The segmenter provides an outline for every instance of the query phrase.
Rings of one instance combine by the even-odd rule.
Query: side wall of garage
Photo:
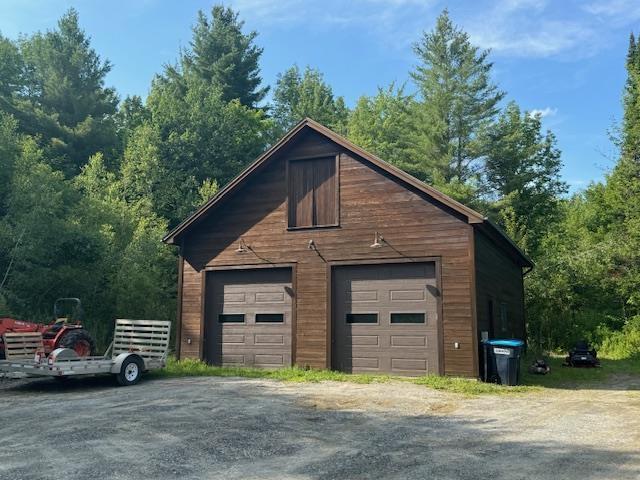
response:
[[[477,376],[477,367],[474,287],[473,228],[460,215],[435,202],[431,199],[316,132],[301,133],[284,152],[246,180],[242,188],[224,200],[211,215],[191,231],[184,239],[180,347],[182,357],[203,358],[202,338],[203,308],[203,272],[207,269],[241,265],[295,264],[297,269],[295,293],[296,314],[294,363],[319,368],[331,367],[330,266],[333,262],[391,260],[410,261],[414,258],[439,257],[441,267],[441,294],[444,368],[445,374]],[[287,230],[287,158],[339,154],[339,227]],[[381,248],[371,248],[376,230],[384,236],[385,242]],[[250,248],[246,253],[236,253],[241,240]],[[315,249],[309,249],[309,240],[314,241]]]
[[[487,332],[490,338],[516,338],[524,340],[525,334],[524,300],[523,295],[522,268],[504,252],[500,250],[481,232],[475,231],[475,240],[478,335],[482,332]]]

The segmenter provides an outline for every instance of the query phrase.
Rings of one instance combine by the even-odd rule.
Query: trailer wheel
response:
[[[116,376],[118,383],[122,386],[128,386],[138,383],[142,375],[143,369],[143,364],[141,360],[135,356],[131,356],[123,361],[120,371]]]

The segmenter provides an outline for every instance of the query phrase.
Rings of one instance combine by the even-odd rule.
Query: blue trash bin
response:
[[[497,383],[511,386],[518,385],[520,380],[520,359],[524,345],[524,341],[517,339],[490,339],[483,342],[484,350],[484,370],[483,380],[486,382]]]

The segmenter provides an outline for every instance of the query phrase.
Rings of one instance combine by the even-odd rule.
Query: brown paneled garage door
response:
[[[292,288],[290,268],[259,268],[208,272],[206,282],[205,358],[208,363],[216,365],[271,367],[291,366],[292,334]]]
[[[410,375],[420,375],[439,372],[438,312],[435,262],[421,263],[385,264],[335,267],[333,273],[333,368],[349,372],[379,372]]]

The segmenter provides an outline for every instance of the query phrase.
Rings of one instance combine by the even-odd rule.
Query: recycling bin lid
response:
[[[490,339],[483,342],[493,346],[512,347],[521,347],[524,345],[524,341],[516,339]]]

